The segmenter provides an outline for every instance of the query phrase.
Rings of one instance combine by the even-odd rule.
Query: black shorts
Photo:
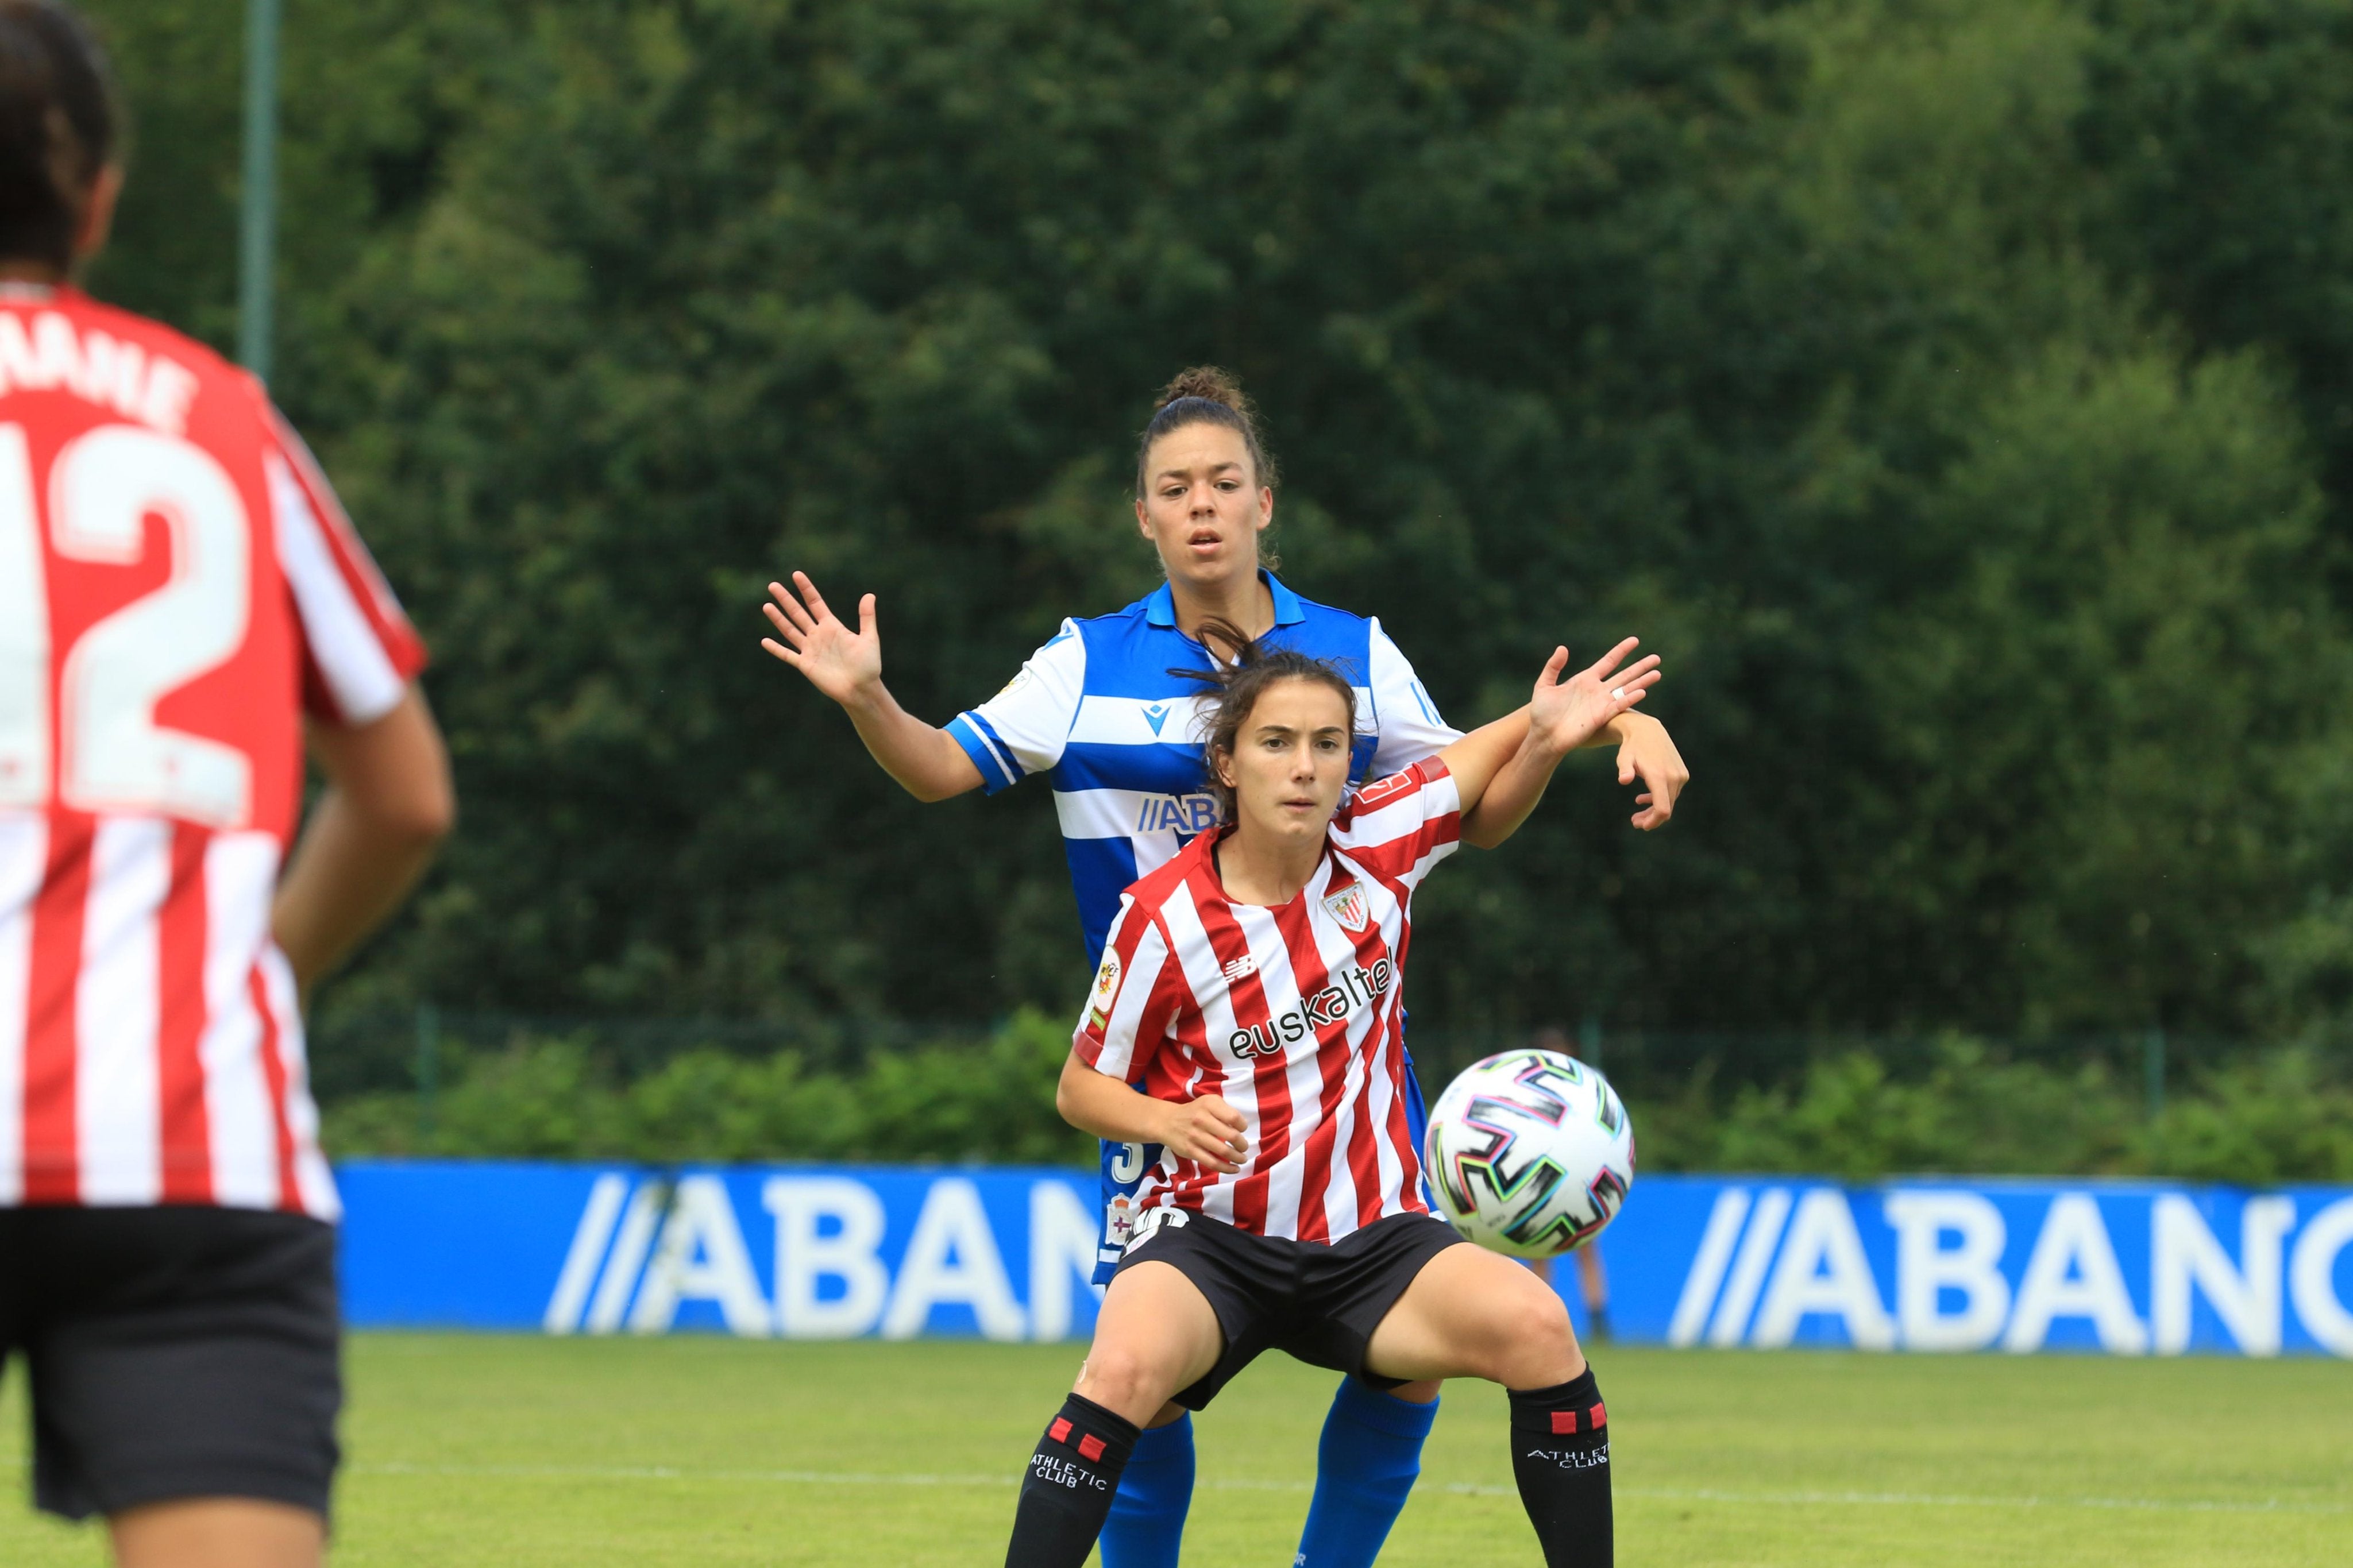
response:
[[[1261,1352],[1276,1348],[1309,1363],[1345,1373],[1379,1389],[1394,1388],[1405,1381],[1369,1373],[1363,1364],[1371,1334],[1431,1258],[1464,1239],[1443,1222],[1427,1214],[1388,1215],[1330,1245],[1257,1236],[1193,1212],[1174,1211],[1125,1251],[1120,1271],[1147,1261],[1170,1264],[1198,1288],[1212,1307],[1224,1335],[1224,1349],[1209,1373],[1175,1395],[1176,1403],[1198,1411]]]
[[[0,1208],[0,1365],[20,1352],[30,1371],[36,1502],[44,1510],[76,1519],[174,1499],[231,1497],[282,1501],[325,1516],[339,1453],[334,1430],[341,1396],[334,1228],[305,1215],[194,1206],[138,1208]]]

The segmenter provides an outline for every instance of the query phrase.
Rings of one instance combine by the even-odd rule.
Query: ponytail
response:
[[[1269,648],[1228,621],[1213,617],[1201,623],[1199,638],[1216,659],[1216,645],[1222,644],[1232,652],[1230,662],[1214,663],[1212,669],[1174,668],[1169,674],[1202,682],[1210,688],[1210,703],[1201,737],[1208,776],[1206,787],[1216,804],[1220,822],[1237,821],[1235,791],[1218,776],[1217,759],[1221,754],[1230,757],[1258,700],[1269,688],[1284,679],[1301,679],[1327,686],[1342,698],[1352,738],[1356,721],[1356,692],[1348,679],[1336,665],[1289,648]]]

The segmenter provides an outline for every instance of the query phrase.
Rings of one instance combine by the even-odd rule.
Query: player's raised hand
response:
[[[1649,655],[1636,663],[1620,668],[1639,645],[1639,639],[1629,637],[1592,666],[1561,679],[1568,660],[1568,649],[1557,647],[1536,680],[1529,709],[1530,740],[1560,754],[1583,745],[1606,725],[1638,704],[1661,677],[1659,658]]]
[[[833,614],[806,573],[793,573],[795,592],[774,581],[767,584],[771,599],[761,606],[778,636],[762,639],[762,647],[799,671],[824,694],[846,705],[863,689],[880,681],[881,667],[875,595],[867,593],[859,603],[859,626],[855,632]]]
[[[1618,762],[1619,783],[1630,786],[1639,777],[1644,789],[1635,799],[1639,808],[1630,820],[1633,826],[1646,832],[1665,825],[1672,817],[1677,798],[1689,781],[1690,773],[1665,727],[1649,716],[1638,716],[1639,721],[1621,728]]]
[[[1163,1124],[1155,1139],[1182,1159],[1187,1159],[1223,1173],[1237,1173],[1241,1169],[1240,1161],[1248,1156],[1247,1122],[1241,1114],[1219,1096],[1206,1095],[1186,1102],[1166,1102]]]

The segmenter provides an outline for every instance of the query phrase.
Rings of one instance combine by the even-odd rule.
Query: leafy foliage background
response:
[[[1511,706],[1555,641],[1591,651],[1632,630],[1668,662],[1658,701],[1696,777],[1668,832],[1629,833],[1630,803],[1588,758],[1506,852],[1464,858],[1425,894],[1416,1020],[1488,1029],[1597,1015],[1617,1026],[2332,1036],[2353,996],[2346,539],[2353,482],[2353,6],[2341,0],[1701,0],[1500,5],[1427,0],[1173,0],[1149,6],[1010,0],[290,0],[280,397],[313,439],[438,653],[428,688],[455,742],[466,819],[422,900],[322,1002],[327,1016],[438,1003],[559,1011],[965,1020],[1071,1008],[1087,977],[1044,789],[918,807],[872,769],[841,717],[756,649],[761,584],[800,565],[842,604],[879,592],[893,689],[935,721],[994,691],[1063,615],[1113,610],[1153,584],[1125,510],[1132,436],[1172,369],[1211,359],[1242,373],[1285,466],[1279,548],[1301,592],[1383,617],[1457,723]],[[92,288],[226,343],[232,334],[239,7],[198,0],[96,0],[140,125],[121,235]]]

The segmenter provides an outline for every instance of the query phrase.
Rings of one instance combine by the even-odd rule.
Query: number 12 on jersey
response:
[[[73,438],[58,453],[49,474],[45,552],[41,503],[23,426],[0,423],[0,807],[41,808],[49,799],[52,673],[56,671],[58,803],[74,811],[152,811],[228,828],[246,826],[252,807],[251,763],[241,751],[222,742],[159,725],[154,713],[162,700],[230,659],[244,643],[249,618],[250,520],[235,481],[214,456],[185,439],[125,425],[104,425]],[[149,517],[162,518],[169,542],[170,573],[164,584],[98,620],[65,648],[55,647],[48,617],[47,556],[99,564],[135,565],[143,559]]]

